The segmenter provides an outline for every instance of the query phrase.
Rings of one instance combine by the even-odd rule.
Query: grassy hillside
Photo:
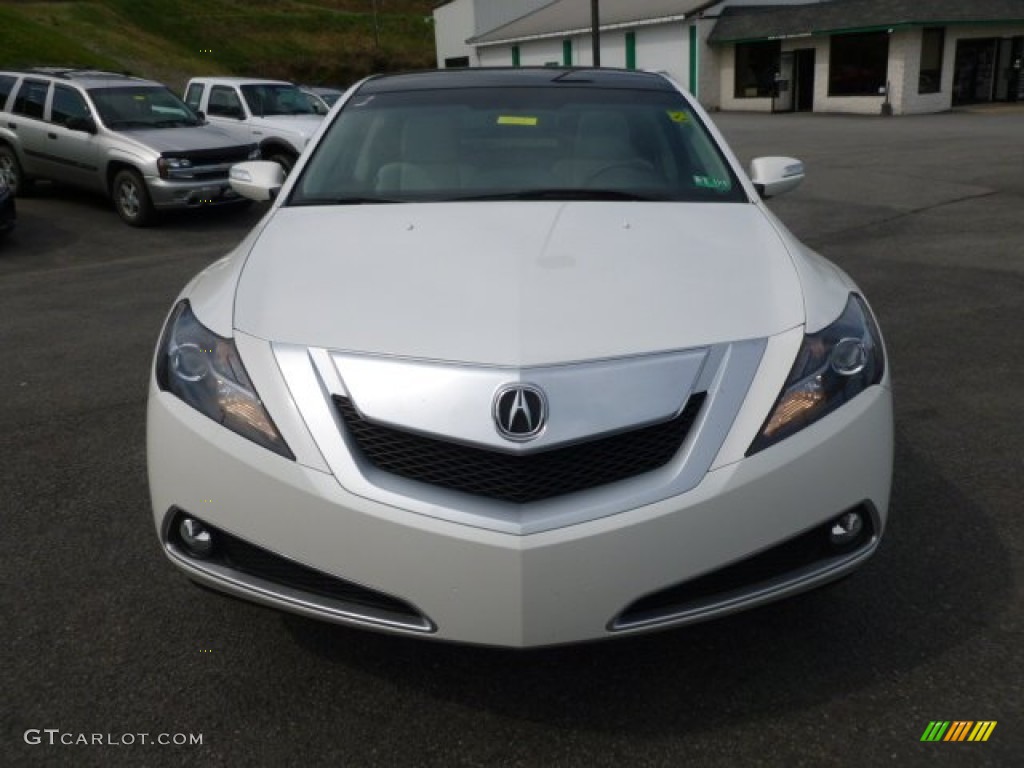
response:
[[[371,72],[433,67],[435,59],[431,18],[432,0],[173,0],[112,0],[72,1],[0,0],[0,67],[50,64],[99,67],[120,70],[164,81],[179,91],[191,75],[223,73],[275,77],[313,83],[347,84]]]

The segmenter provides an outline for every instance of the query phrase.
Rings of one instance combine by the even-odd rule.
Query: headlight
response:
[[[216,335],[198,322],[187,301],[182,301],[174,309],[163,332],[156,359],[156,378],[160,388],[173,394],[198,411],[242,436],[293,461],[294,456],[279,433],[249,379],[233,341]]]
[[[884,371],[884,358],[879,332],[866,305],[859,296],[852,294],[843,312],[837,320],[823,330],[805,337],[783,389],[768,418],[747,452],[749,456],[791,435],[828,414],[870,386],[880,382]]]
[[[192,167],[192,162],[188,158],[172,157],[160,157],[157,161],[158,172],[161,178],[167,178],[171,170],[180,170]]]

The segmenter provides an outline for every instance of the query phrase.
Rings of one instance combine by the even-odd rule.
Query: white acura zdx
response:
[[[892,403],[883,343],[869,307],[851,278],[797,241],[761,202],[800,183],[804,167],[794,158],[758,158],[747,177],[700,106],[662,75],[625,71],[545,68],[432,72],[373,77],[350,89],[285,181],[276,163],[244,162],[231,171],[240,193],[274,203],[241,245],[190,281],[169,314],[156,352],[148,403],[148,465],[155,527],[168,558],[195,582],[244,598],[320,619],[409,635],[497,646],[540,646],[620,636],[708,619],[818,586],[855,570],[876,550],[885,525],[893,459]]]

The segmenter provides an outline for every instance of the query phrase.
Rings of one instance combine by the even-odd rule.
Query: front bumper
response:
[[[155,208],[162,210],[170,210],[244,202],[244,198],[232,189],[226,175],[222,178],[191,181],[168,179],[152,176],[145,179],[151,200]]]
[[[751,457],[712,470],[689,493],[585,523],[523,536],[487,530],[418,514],[352,495],[331,474],[280,458],[229,431],[152,386],[148,409],[149,476],[155,523],[168,557],[194,580],[248,599],[318,618],[396,632],[478,644],[517,647],[553,645],[616,636],[697,621],[752,606],[832,580],[857,567],[873,552],[884,529],[891,481],[893,434],[891,393],[887,387],[873,387],[837,411],[781,443]],[[870,510],[874,535],[854,552],[774,578],[770,584],[753,584],[686,610],[668,610],[635,622],[621,622],[622,611],[641,598],[736,563],[819,526],[852,507]],[[211,566],[184,556],[169,535],[169,516],[182,509],[231,536],[307,568],[397,599],[419,611],[424,621],[391,621],[389,616],[320,599],[296,589]]]

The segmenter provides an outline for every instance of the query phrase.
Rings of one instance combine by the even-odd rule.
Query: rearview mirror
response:
[[[805,178],[803,162],[789,157],[760,157],[752,160],[750,168],[750,178],[762,199],[773,197],[790,191],[798,186]]]
[[[272,161],[249,161],[233,165],[229,172],[229,184],[237,193],[246,198],[257,201],[273,200],[277,195],[285,179],[285,173],[281,165]]]

